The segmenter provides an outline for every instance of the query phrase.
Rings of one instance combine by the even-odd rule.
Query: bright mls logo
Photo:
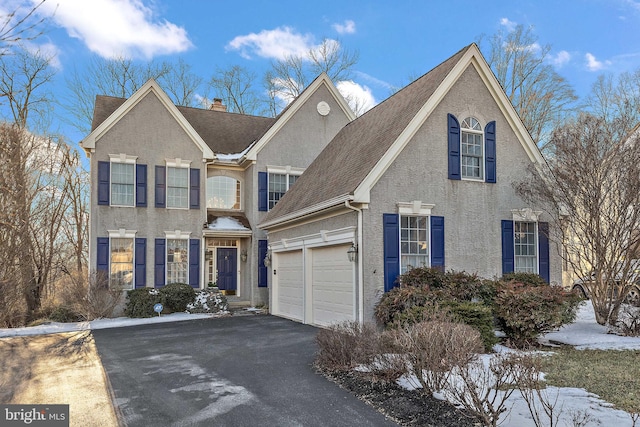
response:
[[[19,426],[30,425],[44,427],[69,427],[69,405],[0,405],[0,426]]]

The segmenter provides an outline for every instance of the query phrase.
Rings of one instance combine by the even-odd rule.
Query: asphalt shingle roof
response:
[[[344,195],[352,194],[415,116],[470,47],[470,44],[418,79],[345,126],[333,139],[271,211],[265,216],[264,223],[278,218]]]
[[[188,107],[177,106],[177,108],[214,153],[227,154],[240,153],[252,143],[260,138],[275,122],[276,118],[263,117]],[[108,118],[114,111],[124,103],[127,99],[108,96],[98,95],[96,99],[92,124],[92,131]]]

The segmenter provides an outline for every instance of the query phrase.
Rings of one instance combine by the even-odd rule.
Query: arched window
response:
[[[224,176],[213,176],[207,178],[206,196],[207,198],[207,208],[214,209],[240,209],[240,181],[230,177]]]
[[[461,124],[461,172],[463,178],[483,179],[484,175],[483,166],[484,163],[483,158],[483,130],[478,120],[473,117],[466,117]]]

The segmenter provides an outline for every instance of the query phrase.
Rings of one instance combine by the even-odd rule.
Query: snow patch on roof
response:
[[[246,154],[255,143],[255,141],[252,143],[241,152],[239,153],[229,153],[225,154],[221,153],[216,153],[216,156],[219,161],[236,161],[240,159],[246,155]]]
[[[218,217],[212,222],[208,225],[208,229],[229,230],[250,230],[240,223],[237,219],[229,217]]]

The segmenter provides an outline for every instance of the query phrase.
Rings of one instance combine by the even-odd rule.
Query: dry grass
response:
[[[572,387],[583,388],[590,392],[598,395],[606,401],[614,404],[620,409],[632,413],[640,413],[640,351],[594,350],[576,350],[570,347],[563,347],[553,352],[553,356],[543,358],[542,370],[546,373],[545,379],[547,384],[560,387]]]

